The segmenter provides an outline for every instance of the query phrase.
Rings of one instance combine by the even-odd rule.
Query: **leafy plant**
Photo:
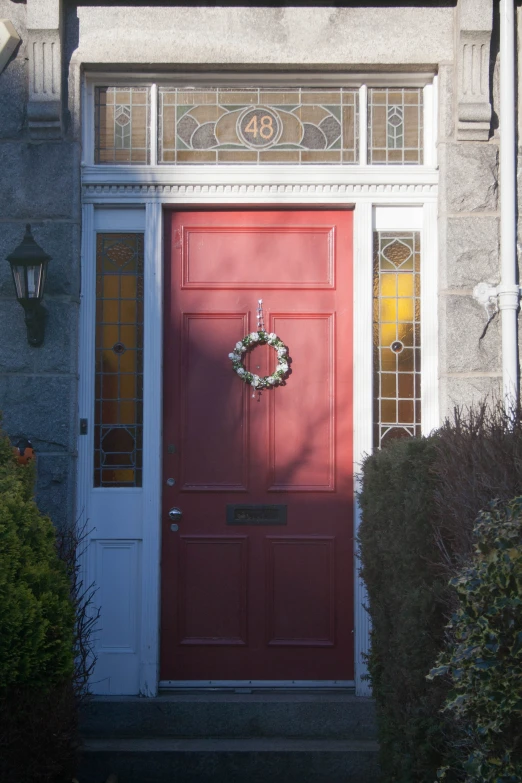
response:
[[[7,688],[28,684],[34,687],[43,687],[73,675],[72,642],[73,638],[74,612],[69,595],[69,584],[64,564],[60,560],[56,551],[54,529],[49,518],[41,515],[32,497],[33,472],[31,466],[20,466],[15,462],[8,439],[0,436],[0,693]]]
[[[429,680],[447,675],[453,688],[443,709],[453,716],[460,729],[460,736],[453,742],[457,757],[456,771],[462,773],[461,779],[471,783],[518,783],[522,777],[522,496],[508,502],[493,502],[489,510],[480,514],[473,530],[475,542],[472,561],[450,583],[457,593],[460,604],[449,625],[453,640],[430,673]],[[447,765],[439,771],[439,778],[445,778],[452,768]]]
[[[94,663],[91,647],[91,632],[97,618],[90,610],[93,588],[84,588],[79,572],[77,553],[86,531],[73,526],[56,531],[50,519],[40,513],[33,499],[34,473],[33,465],[17,465],[9,440],[0,432],[0,780],[19,783],[70,783],[77,765],[77,727],[78,703],[87,694],[87,680]]]

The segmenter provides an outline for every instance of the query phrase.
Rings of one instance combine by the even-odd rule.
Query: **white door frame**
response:
[[[137,661],[125,692],[151,696],[157,695],[159,672],[161,509],[163,273],[163,208],[232,205],[239,207],[258,206],[354,207],[354,484],[358,488],[357,474],[364,456],[373,448],[372,420],[372,333],[373,229],[421,230],[422,431],[426,434],[439,424],[437,356],[437,192],[438,174],[435,164],[435,112],[428,110],[425,120],[428,165],[421,166],[298,166],[84,166],[82,174],[83,219],[82,238],[82,289],[80,314],[79,417],[92,422],[94,375],[95,234],[97,230],[144,230],[145,241],[143,489],[135,490],[132,502],[142,515],[133,526],[120,525],[115,536],[99,522],[101,532],[91,534],[97,545],[88,547],[83,563],[85,583],[96,579],[99,541],[107,552],[119,545],[136,569],[133,579],[134,611],[139,618],[133,640],[98,648],[107,661]],[[78,436],[78,516],[89,517],[89,525],[98,528],[98,520],[91,517],[100,500],[111,505],[117,489],[92,489],[93,426],[86,436]],[[364,586],[358,575],[360,561],[355,551],[355,685],[357,695],[371,695],[363,655],[369,649],[369,627]],[[436,89],[432,84],[425,86],[425,105],[434,106]],[[354,526],[357,533],[360,514],[355,501]]]

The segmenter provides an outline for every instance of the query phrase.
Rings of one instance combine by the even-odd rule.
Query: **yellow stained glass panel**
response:
[[[396,438],[420,434],[421,416],[420,385],[420,240],[418,232],[382,232],[374,232],[374,327],[373,331],[374,347],[374,375],[375,445],[378,449],[385,443]]]

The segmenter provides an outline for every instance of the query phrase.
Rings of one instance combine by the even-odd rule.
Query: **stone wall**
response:
[[[74,512],[80,228],[79,168],[80,158],[80,67],[102,63],[139,68],[155,64],[175,68],[263,68],[272,67],[367,70],[420,70],[427,65],[438,65],[440,102],[438,150],[440,171],[439,229],[440,252],[439,275],[439,356],[441,416],[449,414],[455,404],[464,404],[499,392],[501,379],[500,323],[497,316],[483,335],[487,314],[471,295],[477,282],[499,283],[499,236],[497,94],[498,15],[493,20],[492,30],[487,29],[490,0],[459,0],[459,6],[365,7],[289,7],[265,8],[154,6],[125,8],[101,1],[96,5],[67,3],[63,74],[65,95],[63,116],[56,117],[55,103],[38,100],[29,79],[30,61],[28,19],[47,4],[58,8],[57,0],[30,0],[26,3],[0,0],[0,18],[10,18],[22,40],[0,78],[0,322],[3,328],[0,351],[0,404],[6,429],[12,437],[30,436],[39,454],[38,500],[58,523],[72,519]],[[22,310],[16,302],[6,256],[22,239],[25,222],[30,222],[37,242],[52,256],[45,301],[49,314],[45,343],[40,349],[27,344]],[[491,39],[490,86],[477,109],[461,100],[462,41],[474,40]],[[492,134],[484,130],[491,92],[493,101]],[[54,111],[50,138],[37,130]]]
[[[499,199],[498,60],[499,19],[497,6],[486,0],[461,0],[459,9],[455,10],[455,54],[452,63],[439,64],[441,102],[438,149],[440,173],[439,206],[439,341],[440,407],[441,418],[451,414],[455,406],[465,406],[486,398],[494,401],[501,394],[502,374],[500,316],[495,316],[484,333],[488,318],[485,308],[473,298],[473,288],[483,281],[495,285],[500,282],[500,203]],[[472,123],[462,123],[462,87],[458,80],[477,78],[477,74],[463,74],[462,40],[480,43],[486,38],[482,28],[488,26],[487,37],[490,56],[480,80],[485,86],[483,97],[484,105],[491,102],[491,122],[475,124],[488,126],[486,132],[469,130]],[[470,13],[464,23],[459,17],[467,5]],[[472,137],[481,135],[483,140],[475,141]]]
[[[9,0],[0,0],[0,18],[10,19],[22,40],[0,77],[0,410],[3,415],[3,427],[15,442],[21,436],[30,437],[38,455],[37,499],[42,510],[49,514],[58,525],[74,520],[76,422],[80,229],[79,170],[79,148],[66,131],[57,138],[45,140],[35,138],[28,125],[27,112],[29,92],[29,55],[27,21],[29,6]],[[38,348],[30,347],[27,341],[23,310],[16,301],[9,263],[4,259],[22,240],[26,222],[31,224],[35,239],[51,257],[44,301],[48,314],[44,345]]]

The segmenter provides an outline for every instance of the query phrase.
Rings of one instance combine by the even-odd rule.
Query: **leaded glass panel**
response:
[[[96,243],[96,316],[95,363],[94,487],[140,487],[142,483],[143,374],[143,233],[98,233]]]
[[[420,233],[410,231],[402,232],[374,231],[374,304],[373,327],[374,369],[374,446],[380,448],[387,440],[421,434],[421,401],[420,397],[421,363],[420,314]]]
[[[95,91],[95,162],[103,164],[148,164],[150,160],[150,128],[150,91],[148,87],[97,87]]]
[[[421,88],[369,88],[368,93],[368,162],[372,164],[423,164],[423,93]]]
[[[159,93],[159,146],[158,163],[195,163],[306,164],[310,163],[351,164],[358,162],[358,91],[345,89],[277,89],[267,88],[187,90],[161,86]]]

